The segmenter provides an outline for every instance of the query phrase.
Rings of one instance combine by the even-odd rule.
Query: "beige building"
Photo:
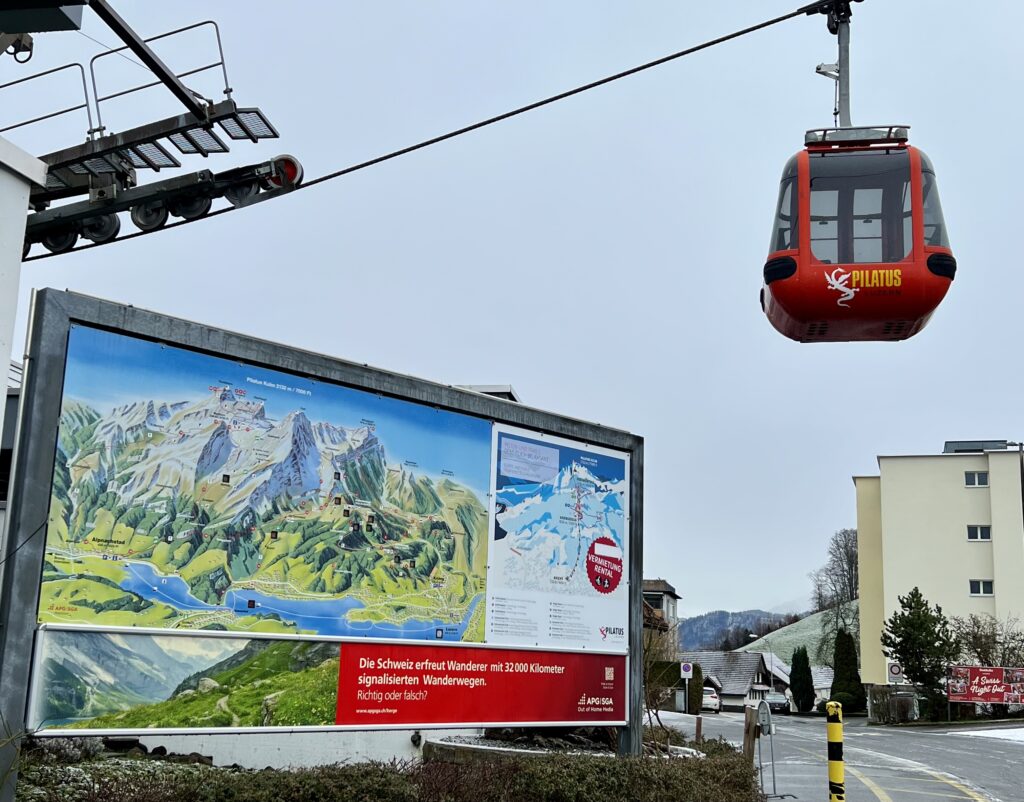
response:
[[[947,617],[987,613],[1002,619],[1012,615],[1024,621],[1024,510],[1022,504],[1024,465],[1016,444],[1003,441],[948,441],[941,455],[878,456],[879,475],[854,477],[857,499],[862,681],[873,685],[887,682],[887,663],[879,642],[885,620],[899,608],[898,598],[917,586],[929,603],[940,605]]]

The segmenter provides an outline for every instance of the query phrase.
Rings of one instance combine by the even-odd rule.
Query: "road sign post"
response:
[[[689,662],[682,662],[680,665],[680,669],[681,677],[684,681],[684,708],[682,712],[687,713],[689,712],[689,699],[688,684],[693,675],[693,665]],[[699,710],[695,712],[699,713]]]

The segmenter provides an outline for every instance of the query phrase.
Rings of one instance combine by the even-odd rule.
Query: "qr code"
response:
[[[615,675],[615,670],[613,666],[605,666],[605,675],[604,679],[609,682],[614,681]]]

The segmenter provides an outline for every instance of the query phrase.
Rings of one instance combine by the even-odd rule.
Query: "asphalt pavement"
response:
[[[862,717],[845,721],[844,744],[847,802],[1019,802],[1024,799],[1024,743],[966,736],[962,727],[899,728],[868,726]],[[776,793],[800,800],[828,801],[827,754],[824,718],[775,715],[775,737],[760,739],[766,793],[773,794],[771,754],[774,745]],[[730,712],[702,716],[704,737],[721,736],[738,745],[742,742],[743,714]],[[663,712],[662,721],[693,736],[695,716]]]

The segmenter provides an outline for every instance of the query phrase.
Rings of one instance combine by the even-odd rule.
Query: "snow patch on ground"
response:
[[[956,735],[988,738],[1012,741],[1024,743],[1024,727],[1020,728],[991,729],[957,732]]]

